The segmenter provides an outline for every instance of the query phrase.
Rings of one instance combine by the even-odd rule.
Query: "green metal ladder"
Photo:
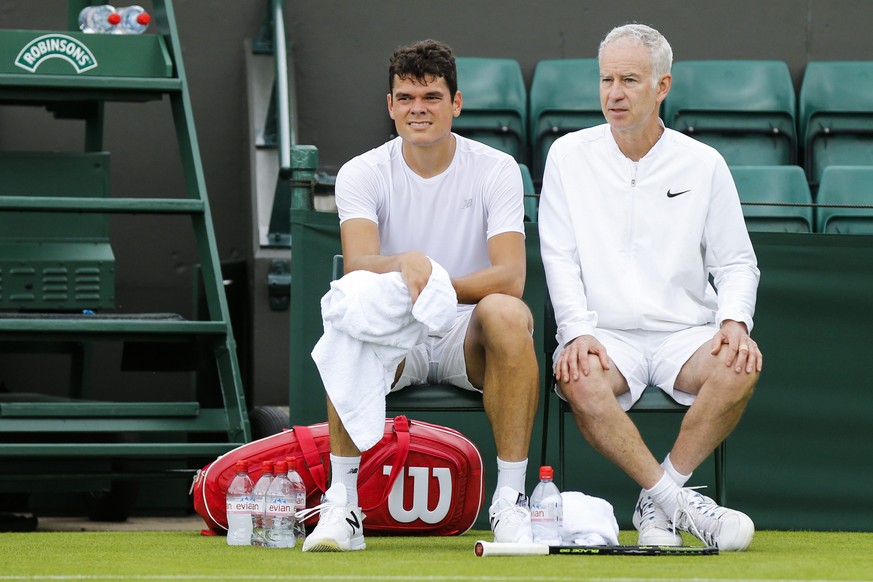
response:
[[[76,20],[81,9],[93,3],[87,0],[68,0],[68,31],[0,30],[1,53],[20,55],[15,63],[0,63],[0,105],[43,105],[59,118],[85,119],[85,157],[103,150],[104,105],[108,102],[142,102],[169,98],[184,175],[185,196],[173,198],[132,198],[92,195],[4,195],[0,184],[0,217],[46,215],[81,216],[135,214],[190,217],[207,309],[196,321],[154,314],[90,315],[79,313],[44,314],[13,309],[0,316],[0,350],[2,346],[83,345],[98,341],[169,342],[203,342],[217,367],[221,395],[205,405],[199,401],[159,402],[109,402],[70,398],[0,400],[0,458],[8,468],[35,459],[88,459],[100,461],[130,461],[132,467],[147,459],[174,459],[174,463],[214,456],[252,439],[200,157],[172,0],[154,0],[151,29],[158,33],[135,36],[82,34]],[[11,273],[0,273],[0,292],[10,285]],[[107,473],[106,478],[133,477],[115,472]],[[136,438],[115,438],[119,433],[135,434]]]

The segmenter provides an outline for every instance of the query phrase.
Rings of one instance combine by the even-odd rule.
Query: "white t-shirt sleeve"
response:
[[[383,202],[387,186],[382,175],[370,164],[366,163],[361,157],[357,157],[344,164],[338,173],[335,185],[335,197],[340,224],[349,219],[360,218],[368,219],[378,224],[378,209]]]

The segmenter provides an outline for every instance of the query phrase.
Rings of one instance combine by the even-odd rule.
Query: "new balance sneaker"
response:
[[[528,505],[528,499],[524,494],[520,493],[509,487],[503,486],[498,493],[498,497],[491,506],[489,510],[490,523],[495,542],[510,543],[532,543],[531,515]]]
[[[754,533],[754,524],[748,516],[741,512],[720,506],[711,499],[689,488],[682,488],[678,496],[679,509],[674,520],[677,528],[690,533],[711,547],[726,551],[743,551],[751,544]]]
[[[319,522],[313,531],[306,538],[303,544],[302,551],[307,552],[329,552],[362,550],[366,548],[362,527],[362,522],[365,517],[360,508],[347,505],[347,496],[344,484],[337,483],[331,486],[326,492],[320,505],[301,511],[298,515],[298,519],[306,519],[316,511],[320,512]]]
[[[676,531],[672,522],[667,515],[643,489],[639,497],[632,519],[632,523],[639,533],[638,538],[638,545],[667,546],[683,546],[682,536]]]

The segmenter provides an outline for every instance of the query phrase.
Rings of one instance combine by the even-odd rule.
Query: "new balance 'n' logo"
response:
[[[361,529],[361,525],[360,521],[357,516],[354,512],[350,512],[350,517],[346,517],[345,520],[350,526],[352,529],[353,536],[357,531]]]

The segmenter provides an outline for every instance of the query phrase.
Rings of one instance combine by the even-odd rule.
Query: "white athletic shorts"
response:
[[[395,391],[411,386],[429,383],[441,383],[450,384],[468,390],[482,392],[479,388],[473,387],[467,376],[464,348],[464,341],[473,310],[468,309],[458,313],[452,328],[444,335],[431,335],[423,342],[416,345],[406,357],[404,371],[391,390]]]
[[[674,388],[675,381],[682,367],[701,346],[711,341],[718,329],[715,324],[697,326],[674,332],[662,332],[639,330],[626,330],[596,329],[594,335],[606,349],[607,353],[627,382],[630,390],[616,397],[620,405],[627,412],[640,397],[647,385],[655,385],[681,404],[688,406],[694,402],[695,395],[680,391]],[[557,361],[563,346],[559,346],[555,353],[553,362]],[[559,387],[555,387],[558,396],[565,399]]]

